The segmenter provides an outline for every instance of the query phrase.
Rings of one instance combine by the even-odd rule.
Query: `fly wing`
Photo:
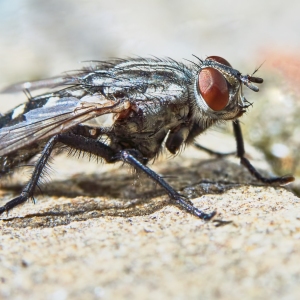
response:
[[[0,156],[4,156],[14,151],[44,139],[67,131],[78,124],[107,113],[118,113],[129,107],[130,103],[127,101],[119,101],[119,102],[108,99],[102,95],[95,95],[91,96],[86,96],[80,99],[73,97],[66,97],[50,100],[42,107],[31,110],[24,114],[25,120],[15,125],[1,128],[0,131]]]

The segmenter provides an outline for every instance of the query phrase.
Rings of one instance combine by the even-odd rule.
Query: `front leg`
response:
[[[292,176],[287,175],[282,177],[278,177],[268,178],[262,176],[255,168],[245,156],[245,152],[243,138],[241,129],[240,124],[238,120],[232,121],[233,125],[234,135],[235,135],[237,146],[237,155],[240,159],[241,164],[246,167],[251,174],[260,181],[267,184],[284,185],[289,183],[295,180],[296,179]]]

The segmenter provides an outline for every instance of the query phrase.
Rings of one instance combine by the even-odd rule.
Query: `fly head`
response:
[[[197,105],[202,113],[214,120],[233,120],[241,116],[249,105],[243,94],[242,87],[244,85],[256,92],[260,90],[252,83],[262,83],[263,79],[249,75],[243,75],[238,71],[232,68],[229,62],[223,58],[218,56],[209,56],[201,65],[197,71],[197,75],[195,76],[194,91]]]

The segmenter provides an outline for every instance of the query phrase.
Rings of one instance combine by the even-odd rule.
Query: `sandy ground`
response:
[[[299,252],[300,224],[299,199],[284,188],[264,187],[254,180],[243,167],[238,165],[236,159],[215,159],[204,156],[193,149],[188,149],[182,157],[163,161],[153,166],[156,171],[166,176],[169,182],[183,194],[190,198],[196,206],[208,212],[216,209],[218,213],[214,221],[205,222],[169,204],[167,196],[147,179],[133,174],[126,168],[99,166],[101,172],[93,169],[95,165],[71,160],[72,168],[68,168],[67,160],[62,157],[54,161],[69,172],[66,180],[54,180],[43,189],[45,196],[37,196],[37,204],[28,203],[15,209],[0,220],[0,285],[0,298],[5,299],[42,299],[200,299],[296,299],[300,296],[299,283]],[[2,192],[1,205],[20,189],[20,179],[17,175]],[[254,161],[257,166],[264,166],[263,160],[258,159]],[[227,221],[221,227],[217,220]],[[252,156],[260,157],[255,151]]]

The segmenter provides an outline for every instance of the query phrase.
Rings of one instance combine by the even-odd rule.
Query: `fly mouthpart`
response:
[[[241,108],[246,109],[251,106],[253,106],[253,102],[249,102],[244,96],[243,98],[243,102],[244,104],[243,105],[239,105]]]

